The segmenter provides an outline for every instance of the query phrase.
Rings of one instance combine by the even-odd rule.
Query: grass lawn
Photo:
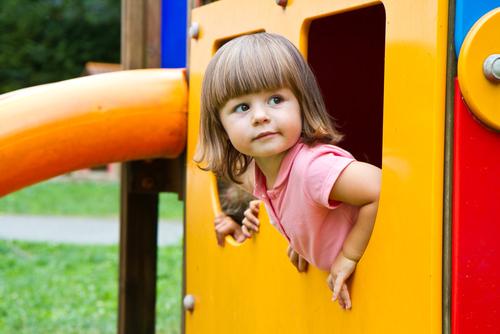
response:
[[[80,246],[4,241],[0,240],[0,333],[11,334],[27,333],[32,334],[113,333],[117,332],[118,250],[117,246]],[[182,249],[179,245],[159,248],[158,261],[157,302],[157,333],[180,333]]]
[[[0,199],[0,214],[58,215],[98,217],[113,217],[119,215],[119,183],[115,182],[91,181],[82,181],[62,180],[54,179],[24,189],[9,195]],[[160,219],[169,219],[182,220],[183,210],[183,203],[177,199],[177,194],[169,193],[162,193],[160,196]]]
[[[117,246],[84,246],[18,242],[0,240],[0,333],[4,334],[70,334],[75,333],[96,334],[117,332],[118,277],[118,263],[119,255]],[[119,213],[119,184],[115,182],[77,181],[55,179],[29,187],[0,199],[0,214],[106,217],[117,217]],[[157,290],[157,333],[180,333],[181,292],[182,246],[159,247]],[[177,200],[177,194],[160,194],[160,219],[182,220],[183,203]]]

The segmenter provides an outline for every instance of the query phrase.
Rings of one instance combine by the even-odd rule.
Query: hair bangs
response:
[[[235,40],[227,43],[221,49],[222,52],[217,64],[218,70],[213,73],[211,83],[214,101],[219,109],[230,99],[244,95],[260,92],[266,90],[272,90],[287,87],[292,88],[293,65],[286,61],[286,53],[282,54],[282,50],[273,46],[273,44],[266,41]],[[233,42],[242,45],[235,46]],[[256,41],[259,46],[255,47]]]

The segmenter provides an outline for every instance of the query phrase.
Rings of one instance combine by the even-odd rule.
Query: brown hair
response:
[[[249,206],[249,202],[255,199],[252,195],[242,189],[238,186],[232,182],[228,182],[218,178],[217,182],[219,191],[220,203],[222,211],[228,216],[232,218],[235,222],[241,225],[244,218],[244,212]]]
[[[201,169],[214,171],[218,176],[240,183],[236,178],[245,172],[253,158],[240,153],[232,146],[220,120],[220,111],[228,100],[239,96],[282,88],[289,88],[298,100],[301,109],[302,121],[301,140],[308,145],[313,145],[318,142],[337,144],[342,137],[335,129],[326,110],[316,79],[310,68],[296,47],[287,39],[279,35],[267,33],[257,33],[236,38],[223,45],[212,58],[206,70],[202,85],[200,128],[200,133],[198,146],[194,161],[198,163],[205,161],[207,166]]]

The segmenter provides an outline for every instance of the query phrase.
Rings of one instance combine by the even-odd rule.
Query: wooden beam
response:
[[[136,161],[122,164],[121,187],[120,246],[118,334],[155,334],[155,316],[157,261],[158,197],[159,189],[155,174],[159,174],[158,169],[151,168],[152,162],[148,161]],[[134,69],[150,67],[160,67],[160,34],[161,0],[122,0],[122,65],[124,69]]]
[[[146,52],[145,67],[156,68],[161,67],[161,0],[147,0],[146,11],[147,22],[146,23],[146,40],[145,44],[146,48]]]
[[[151,334],[155,333],[156,276],[157,272],[157,236],[158,214],[158,192],[148,190],[154,187],[154,181],[148,176],[141,172],[146,162],[138,161],[128,163],[122,170],[122,184],[121,199],[122,203],[120,235],[120,262],[118,334],[132,334],[138,333]]]
[[[147,0],[122,0],[122,8],[121,19],[122,23],[121,40],[121,62],[124,69],[137,69],[145,67],[145,56],[144,52],[145,42],[145,25],[146,17],[145,8],[147,4]]]

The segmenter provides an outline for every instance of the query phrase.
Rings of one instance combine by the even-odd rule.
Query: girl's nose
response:
[[[269,122],[269,116],[267,112],[264,107],[258,106],[259,107],[255,107],[252,114],[252,121],[253,125],[257,125]]]

